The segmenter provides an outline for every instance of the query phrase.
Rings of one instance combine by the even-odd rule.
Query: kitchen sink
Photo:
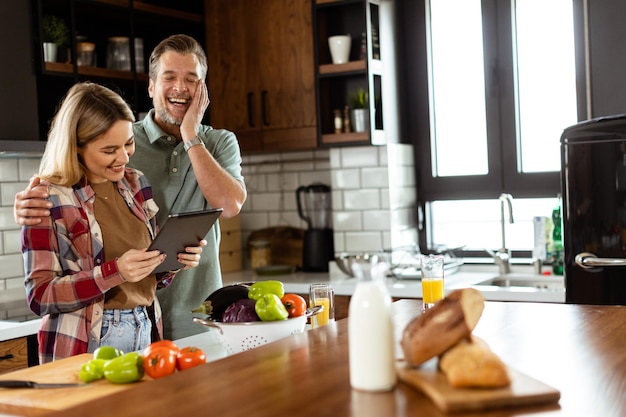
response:
[[[502,289],[510,289],[521,288],[550,291],[565,291],[564,278],[561,276],[547,276],[528,274],[512,274],[498,275],[483,281],[473,284],[473,286],[482,287],[486,286],[495,287]]]

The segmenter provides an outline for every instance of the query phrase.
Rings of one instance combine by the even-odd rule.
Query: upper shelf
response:
[[[366,71],[366,60],[360,60],[358,61],[352,61],[342,64],[323,64],[319,66],[319,71],[320,75],[335,74],[347,73],[351,72],[360,71]]]
[[[178,10],[166,7],[155,5],[139,0],[135,0],[133,3],[133,9],[137,11],[170,17],[171,18],[186,20],[196,23],[203,23],[205,17],[200,13],[196,13]],[[97,0],[94,2],[119,7],[128,8],[129,3],[128,0]]]
[[[131,71],[119,71],[100,67],[84,66],[78,66],[77,71],[79,75],[93,76],[98,77],[118,79],[133,80],[135,76]],[[45,71],[69,74],[73,74],[74,68],[74,64],[51,62],[45,62]],[[137,73],[136,76],[138,80],[148,81],[148,73]]]

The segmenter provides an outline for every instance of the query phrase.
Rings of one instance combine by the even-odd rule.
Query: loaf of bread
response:
[[[401,345],[407,365],[416,367],[431,359],[441,355],[454,346],[462,340],[470,337],[482,314],[484,307],[484,298],[478,290],[471,288],[467,288],[454,291],[438,302],[431,308],[411,321],[405,328],[401,340]]]
[[[474,336],[457,344],[441,356],[439,360],[439,367],[445,374],[448,382],[452,387],[459,388],[463,387],[466,388],[472,387],[477,388],[492,388],[509,386],[511,382],[507,368],[503,361],[491,350],[486,342]]]

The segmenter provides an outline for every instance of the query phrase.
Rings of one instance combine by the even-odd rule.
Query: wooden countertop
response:
[[[336,324],[323,327],[155,381],[145,381],[125,390],[51,415],[56,416],[80,415],[121,417],[126,416],[165,415],[180,416],[207,415],[224,417],[277,416],[283,415],[311,417],[443,416],[429,399],[408,385],[401,383],[389,393],[369,394],[352,390],[349,384],[347,320],[340,320]],[[590,416],[626,416],[624,397],[626,379],[626,307],[569,305],[559,304],[488,302],[475,334],[485,339],[509,366],[559,390],[562,396],[558,404],[502,409],[493,412],[455,415],[506,416],[522,415],[559,416],[585,415]],[[394,304],[395,323],[399,329],[422,308],[420,300],[400,300]]]

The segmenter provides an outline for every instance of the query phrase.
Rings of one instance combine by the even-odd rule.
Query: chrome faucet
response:
[[[514,223],[512,205],[512,198],[511,194],[504,193],[499,196],[501,211],[501,231],[502,247],[496,252],[487,249],[487,252],[493,257],[495,265],[498,265],[500,274],[506,274],[510,273],[510,251],[506,248],[505,213],[505,202],[507,203],[508,209],[509,224]]]

